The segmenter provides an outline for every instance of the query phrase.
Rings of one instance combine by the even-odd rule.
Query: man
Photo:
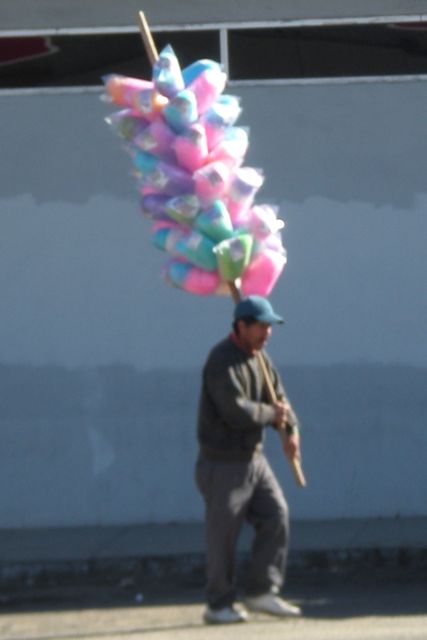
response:
[[[278,373],[270,360],[262,350],[271,334],[273,324],[283,323],[283,319],[276,314],[268,300],[259,296],[250,296],[241,300],[235,307],[232,333],[212,349],[204,367],[198,419],[198,439],[200,449],[196,467],[196,481],[205,503],[207,554],[207,605],[204,615],[205,623],[244,622],[248,616],[246,609],[235,606],[234,567],[235,544],[244,521],[248,521],[255,529],[255,533],[246,585],[246,608],[252,610],[279,616],[295,616],[301,614],[301,609],[278,597],[284,579],[287,557],[289,533],[288,507],[280,486],[263,453],[264,428],[271,425],[281,432],[285,455],[300,458],[298,420],[288,401]],[[263,357],[277,397],[276,403],[270,403],[259,357]]]

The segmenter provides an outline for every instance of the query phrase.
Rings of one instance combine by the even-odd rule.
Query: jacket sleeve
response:
[[[287,425],[292,429],[300,429],[300,423],[298,418],[290,402],[283,385],[280,375],[278,371],[267,354],[264,351],[263,354],[268,370],[270,374],[274,389],[278,400],[284,401],[289,404],[290,408],[289,414],[289,418],[287,421]]]
[[[253,401],[247,398],[242,385],[232,366],[210,364],[205,368],[204,375],[206,388],[215,407],[217,412],[230,428],[238,430],[258,429],[271,424],[274,418],[274,411],[272,406],[263,402]]]

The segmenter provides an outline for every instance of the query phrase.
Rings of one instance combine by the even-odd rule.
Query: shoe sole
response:
[[[277,611],[277,612],[270,611],[266,609],[254,607],[246,603],[246,608],[250,611],[254,613],[258,613],[277,617],[286,618],[292,618],[301,617],[302,613],[301,611],[297,612],[281,612]]]

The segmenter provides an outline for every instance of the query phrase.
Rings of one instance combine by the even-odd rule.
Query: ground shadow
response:
[[[427,614],[427,579],[424,568],[407,570],[385,567],[363,567],[348,571],[334,569],[290,571],[286,588],[284,592],[285,597],[299,604],[307,618],[338,618],[376,616],[393,616]],[[198,604],[202,607],[204,601],[203,582],[199,576],[192,581],[174,576],[175,580],[161,580],[148,583],[134,582],[130,579],[116,584],[88,583],[81,580],[73,584],[54,584],[36,588],[23,584],[18,588],[0,591],[0,614],[21,612],[64,611],[113,608],[146,607]]]

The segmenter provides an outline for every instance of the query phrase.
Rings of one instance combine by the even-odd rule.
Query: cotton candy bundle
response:
[[[248,130],[235,125],[241,111],[239,97],[223,93],[227,78],[220,65],[212,60],[201,59],[182,69],[172,48],[168,45],[161,52],[153,67],[151,81],[112,74],[104,79],[107,100],[119,106],[120,110],[105,118],[111,129],[122,141],[131,159],[140,197],[141,212],[152,220],[151,238],[154,245],[170,255],[162,272],[167,283],[195,294],[204,295],[224,293],[228,282],[239,282],[243,294],[269,295],[286,263],[286,253],[282,245],[280,234],[283,223],[272,206],[255,204],[255,198],[264,181],[263,171],[243,165],[249,142]]]

